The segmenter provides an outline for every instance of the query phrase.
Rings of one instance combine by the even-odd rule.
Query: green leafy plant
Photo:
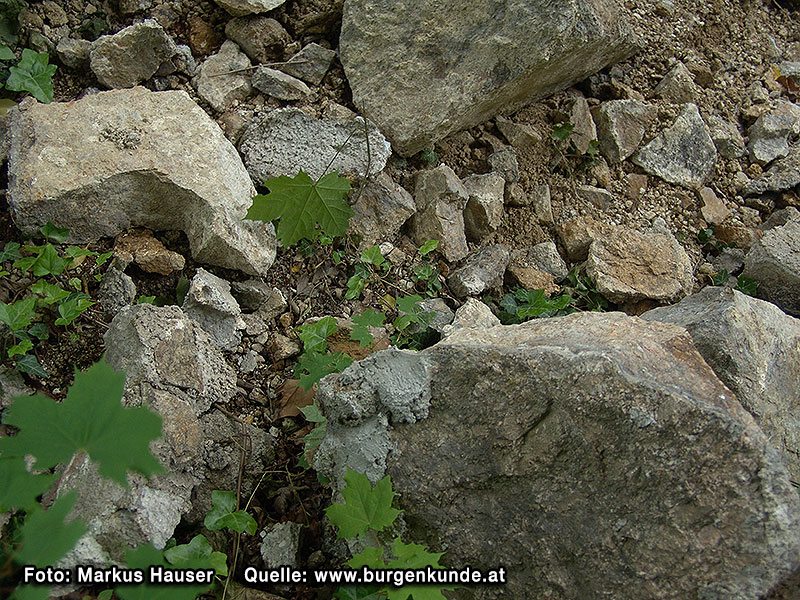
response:
[[[354,274],[347,280],[347,291],[344,298],[350,300],[360,297],[368,284],[372,281],[383,281],[382,272],[386,272],[391,268],[391,264],[382,254],[379,246],[375,245],[362,251],[360,255],[361,261],[354,264]]]
[[[432,553],[423,545],[403,542],[400,537],[395,537],[390,548],[386,548],[378,534],[391,527],[402,512],[392,506],[396,494],[392,488],[390,476],[386,475],[373,486],[365,475],[348,468],[345,477],[346,486],[342,491],[343,503],[334,504],[326,509],[326,515],[337,528],[337,537],[360,540],[365,549],[353,555],[346,564],[355,570],[365,566],[374,569],[390,568],[399,569],[444,568],[438,563],[444,553]],[[433,586],[407,585],[400,587],[371,587],[366,589],[367,594],[374,594],[374,598],[386,598],[390,600],[407,600],[410,596],[415,600],[446,600],[441,591],[454,588]],[[334,595],[338,598],[363,598],[352,585],[338,589]]]
[[[576,310],[586,310],[598,312],[608,310],[609,306],[608,300],[595,289],[588,277],[580,275],[579,268],[576,266],[569,271],[563,290],[572,297],[574,301],[573,306]]]
[[[755,297],[760,283],[758,280],[744,276],[745,275],[739,275],[737,278],[737,285],[733,288],[745,294]]]
[[[299,462],[300,466],[305,469],[309,468],[312,454],[319,446],[323,440],[327,432],[327,419],[320,411],[318,406],[315,401],[313,404],[300,408],[300,410],[308,422],[316,425],[303,438],[304,448],[303,453]]]
[[[566,293],[551,300],[542,289],[529,290],[519,287],[516,291],[505,295],[499,304],[501,308],[499,317],[504,324],[520,323],[537,317],[550,317],[569,313],[568,307],[575,301]]]
[[[19,24],[18,16],[21,11],[28,6],[26,0],[0,0],[0,40],[6,44],[15,44],[18,42]]]
[[[428,165],[433,165],[439,162],[439,154],[436,152],[435,145],[430,147],[425,147],[420,153],[419,157],[422,162]]]
[[[57,69],[56,65],[49,64],[49,55],[45,53],[39,53],[27,48],[22,51],[22,56],[16,65],[9,68],[9,73],[5,82],[6,89],[13,91],[27,91],[42,103],[50,103],[53,99],[54,93],[52,79]],[[8,47],[0,47],[0,60],[13,60],[15,56]]]
[[[354,341],[358,341],[360,347],[367,346],[375,340],[368,327],[383,327],[387,315],[383,312],[378,312],[371,308],[365,310],[362,314],[351,317],[354,324],[351,332],[350,339]]]
[[[236,496],[234,492],[230,491],[222,491],[216,490],[212,492],[212,508],[205,518],[204,523],[205,527],[212,531],[228,528],[238,533],[246,532],[254,536],[257,526],[256,522],[250,514],[243,510],[236,510]]]
[[[430,298],[440,295],[442,284],[438,267],[430,259],[430,255],[439,246],[439,240],[428,240],[418,248],[418,252],[422,258],[423,264],[415,268],[413,272],[412,278],[419,288],[424,287],[420,290]]]
[[[299,384],[304,390],[309,390],[323,377],[332,373],[341,371],[352,363],[352,357],[342,353],[331,353],[327,351],[327,339],[337,331],[338,327],[335,317],[325,317],[315,322],[300,326],[298,336],[303,343],[303,352],[295,368],[295,376],[299,378]]]
[[[246,218],[266,222],[278,221],[277,236],[285,248],[303,239],[314,241],[321,232],[330,236],[341,236],[346,233],[350,217],[354,214],[345,199],[350,190],[350,182],[345,178],[339,177],[335,171],[314,182],[302,169],[293,179],[283,175],[268,180],[263,183],[269,190],[268,194],[255,196]]]

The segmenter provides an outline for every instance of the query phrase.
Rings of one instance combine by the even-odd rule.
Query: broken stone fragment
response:
[[[470,197],[464,211],[464,224],[467,237],[472,241],[479,242],[496,230],[501,224],[504,211],[505,180],[499,173],[493,172],[488,174],[472,175],[464,179],[463,183]]]
[[[250,61],[234,42],[227,39],[217,53],[207,58],[198,68],[197,73],[192,82],[199,96],[218,112],[222,112],[231,108],[237,103],[245,99],[253,93],[251,82]]]
[[[510,253],[508,248],[499,244],[482,248],[470,257],[462,267],[452,272],[448,279],[448,284],[451,290],[457,297],[462,298],[469,296],[476,296],[492,288],[497,287],[502,283],[503,276],[510,260]]]

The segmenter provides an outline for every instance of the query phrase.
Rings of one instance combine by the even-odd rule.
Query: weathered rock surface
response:
[[[614,3],[604,0],[568,0],[555,4],[507,0],[490,6],[449,1],[422,4],[408,0],[349,0],[345,3],[340,44],[340,56],[357,107],[381,128],[401,155],[411,155],[450,133],[482,122],[501,112],[506,114],[538,98],[546,97],[635,52],[633,37]]]
[[[76,39],[65,37],[60,40],[56,48],[56,50],[59,60],[65,65],[73,69],[86,68],[89,63],[89,55],[92,45],[91,41],[80,39]]]
[[[252,84],[254,88],[267,95],[281,100],[290,101],[304,99],[312,95],[312,92],[307,85],[298,79],[279,70],[261,66],[255,72],[252,77]]]
[[[531,146],[541,141],[541,136],[534,131],[529,125],[522,123],[517,123],[499,115],[496,119],[496,125],[498,129],[510,144],[516,148],[522,148]]]
[[[468,298],[461,307],[457,309],[455,316],[451,324],[443,328],[442,333],[443,339],[462,329],[485,329],[491,327],[497,326],[501,324],[499,319],[486,304],[475,298]]]
[[[591,110],[597,130],[597,136],[601,153],[612,163],[621,162],[631,156],[638,148],[643,138],[648,120],[655,116],[654,107],[636,100],[610,100]]]
[[[678,62],[667,74],[656,87],[653,94],[658,98],[666,99],[672,102],[681,104],[689,102],[694,102],[696,98],[696,87],[691,73],[688,69],[682,62]]]
[[[155,20],[149,19],[125,28],[111,36],[101,36],[92,44],[89,55],[91,69],[100,83],[110,88],[130,88],[152,77],[162,64],[178,52],[177,48],[173,40]]]
[[[291,39],[289,35],[280,23],[274,19],[264,16],[258,15],[231,19],[226,25],[225,30],[226,36],[237,44],[246,55],[256,63],[266,63],[282,59],[284,47],[290,43]]]
[[[509,183],[514,183],[520,180],[520,171],[516,151],[512,148],[506,148],[492,153],[488,156],[487,161],[491,170],[499,174]]]
[[[370,175],[376,175],[382,171],[391,152],[391,146],[373,126],[369,128],[369,155],[363,119],[357,118],[345,123],[334,119],[316,119],[295,108],[286,108],[261,113],[248,124],[239,146],[244,162],[253,180],[260,185],[266,179],[282,175],[295,176],[300,168],[314,179],[322,176],[325,169],[330,163],[329,172],[336,170],[341,174],[366,175],[368,166]],[[339,148],[342,148],[335,160],[330,164]]]
[[[724,158],[731,159],[742,157],[745,153],[745,144],[742,136],[737,127],[716,115],[710,115],[707,120],[711,136],[719,154]]]
[[[385,173],[381,173],[373,180],[368,182],[352,206],[355,213],[350,222],[350,231],[361,236],[361,248],[369,247],[380,241],[390,240],[397,234],[402,226],[416,211],[416,205],[412,196],[401,186],[395,182]]]
[[[469,195],[469,199],[464,212],[464,224],[467,237],[473,241],[480,241],[489,235],[500,226],[504,212],[505,179],[496,171],[488,174],[472,175],[464,179],[463,183]]]
[[[227,40],[222,45],[219,51],[205,60],[199,67],[197,73],[192,82],[199,96],[218,112],[222,112],[232,107],[252,94],[251,73],[247,70],[251,65],[250,61],[234,42]]]
[[[645,232],[617,228],[612,235],[599,237],[590,243],[585,272],[595,284],[597,291],[613,302],[619,303],[650,299],[661,302],[673,302],[691,293],[694,279],[691,260],[672,234],[665,228],[653,228]]]
[[[194,260],[261,276],[270,267],[276,254],[273,226],[243,220],[256,192],[235,149],[217,126],[184,92],[151,92],[141,87],[128,90],[116,90],[87,96],[75,102],[42,104],[26,101],[12,119],[12,138],[9,162],[9,203],[16,226],[31,234],[48,221],[70,229],[70,241],[82,243],[116,235],[135,225],[154,230],[183,230],[188,237]]]
[[[272,569],[288,566],[294,568],[299,568],[298,554],[300,549],[300,536],[303,525],[293,522],[277,523],[261,532],[262,541],[259,550],[266,567]]]
[[[303,80],[313,85],[319,85],[330,67],[336,54],[335,51],[327,49],[315,43],[310,43],[304,47],[287,61],[277,67],[282,71],[288,74]]]
[[[789,151],[788,136],[800,133],[800,107],[790,102],[783,102],[772,110],[760,116],[749,130],[749,137],[748,150],[751,161],[764,165],[778,158],[782,158],[788,155]]]
[[[569,136],[568,141],[574,145],[578,153],[585,154],[593,141],[597,140],[597,133],[596,126],[590,111],[588,103],[585,97],[579,95],[570,100],[571,106],[569,113],[569,123],[573,125],[573,129]]]
[[[731,213],[725,204],[716,194],[712,188],[704,187],[698,191],[698,195],[702,203],[700,210],[702,218],[709,224],[719,224],[726,220]]]
[[[633,162],[649,173],[674,184],[693,189],[701,187],[712,173],[717,157],[717,151],[709,132],[695,104],[687,104],[672,126],[666,129],[632,157]]]
[[[203,329],[220,348],[230,350],[235,349],[241,340],[241,331],[245,326],[241,316],[240,307],[232,295],[230,283],[200,268],[192,279],[182,306],[183,312]]]
[[[459,330],[420,354],[393,350],[378,353],[321,382],[317,397],[328,419],[328,433],[314,458],[315,466],[334,476],[338,486],[347,465],[375,480],[389,471],[413,539],[447,551],[444,562],[481,568],[505,565],[509,582],[502,592],[509,597],[564,599],[614,597],[641,600],[696,597],[754,600],[762,597],[800,566],[800,501],[780,457],[754,421],[698,354],[684,328],[616,314],[586,313],[533,321],[517,326]],[[470,587],[453,595],[459,598],[497,598],[497,588]]]
[[[125,370],[127,375],[123,404],[136,406],[145,405],[162,416],[164,437],[152,444],[153,452],[166,471],[148,481],[136,474],[128,474],[129,489],[99,477],[95,464],[87,460],[79,461],[60,483],[58,494],[77,489],[78,499],[73,514],[87,521],[88,531],[67,563],[103,563],[109,559],[120,560],[124,552],[120,538],[131,544],[153,543],[158,549],[166,543],[183,515],[198,519],[210,508],[210,494],[213,489],[234,489],[241,448],[241,426],[211,408],[213,402],[226,403],[235,392],[236,376],[206,334],[176,307],[159,307],[143,304],[123,309],[115,318],[105,336],[107,359],[114,368]],[[265,461],[272,455],[272,440],[265,432],[249,426],[247,433],[252,450],[247,459],[247,473],[263,470]],[[246,476],[244,485],[251,489],[254,482]]]
[[[418,172],[416,179],[414,199],[418,211],[410,220],[410,232],[416,244],[420,245],[431,239],[440,241],[439,249],[448,261],[455,262],[465,257],[469,251],[467,245],[464,228],[463,212],[469,199],[469,193],[451,168],[446,165],[441,165],[435,169]]]
[[[476,296],[502,283],[503,276],[510,260],[510,253],[508,247],[498,244],[490,246],[483,247],[470,257],[462,267],[452,272],[448,279],[448,283],[451,290],[457,297],[462,298],[469,296]]]
[[[263,13],[267,12],[282,5],[286,0],[213,0],[220,6],[226,10],[230,14],[234,16],[240,16]]]
[[[98,298],[103,309],[108,314],[115,315],[123,308],[134,303],[136,295],[136,287],[132,278],[119,269],[112,266],[104,272],[98,291]]]
[[[528,267],[541,270],[550,274],[557,280],[562,280],[567,277],[569,270],[564,260],[560,255],[554,242],[553,241],[543,242],[525,250],[520,250],[514,251],[518,261]]]
[[[173,272],[182,270],[185,265],[185,258],[178,253],[169,250],[147,230],[134,230],[120,235],[115,242],[114,253],[116,258],[126,265],[134,262],[146,272],[164,275],[169,275]]]
[[[753,243],[746,257],[743,275],[757,280],[759,284],[757,292],[758,296],[777,305],[789,314],[800,316],[800,211],[790,208],[787,223],[766,230],[761,238]]]
[[[586,260],[591,243],[596,239],[613,236],[614,228],[609,225],[596,221],[589,217],[581,217],[559,224],[556,229],[560,239],[566,250],[567,257],[570,261],[577,262]]]
[[[767,171],[757,178],[749,181],[744,185],[742,192],[744,196],[751,196],[763,194],[769,192],[780,192],[792,189],[800,184],[800,145],[796,145],[789,149],[789,154],[784,158],[775,160]]]
[[[797,411],[800,401],[800,388],[797,384],[800,379],[800,321],[785,314],[772,304],[724,287],[708,287],[674,305],[653,310],[643,314],[642,319],[678,324],[688,330],[695,346],[720,379],[734,392],[741,403],[754,417],[770,441],[782,454],[790,476],[795,481],[800,481],[800,416]]]

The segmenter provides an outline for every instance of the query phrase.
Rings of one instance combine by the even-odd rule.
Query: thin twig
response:
[[[264,66],[268,67],[285,65],[290,64],[294,65],[297,64],[304,64],[311,61],[304,59],[299,59],[301,60],[279,61],[280,62],[262,63],[242,68],[208,75],[208,77],[212,77],[225,76],[257,69],[260,67]]]

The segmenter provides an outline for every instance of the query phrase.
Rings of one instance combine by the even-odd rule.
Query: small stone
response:
[[[264,16],[251,16],[231,19],[224,28],[227,37],[238,44],[248,57],[256,63],[269,63],[281,59],[285,48],[291,41],[290,36],[279,22],[274,19]]]
[[[541,184],[533,187],[529,196],[530,202],[537,219],[540,224],[552,226],[554,222],[552,209],[550,188],[548,184]]]
[[[739,158],[745,154],[745,145],[744,140],[738,128],[716,115],[711,115],[707,120],[710,133],[713,141],[719,153],[723,158],[732,159]]]
[[[66,25],[68,22],[67,12],[57,3],[51,0],[44,0],[41,5],[42,12],[45,18],[49,23],[51,27],[60,27]]]
[[[11,405],[12,401],[19,397],[33,395],[36,391],[27,386],[20,372],[15,368],[3,365],[0,368],[0,411],[6,407]]]
[[[714,229],[715,237],[722,243],[735,246],[742,249],[747,250],[761,237],[761,231],[740,225],[731,225],[726,224],[722,225],[717,225]]]
[[[612,163],[618,163],[623,161],[633,154],[638,148],[643,138],[647,124],[656,114],[654,107],[636,100],[611,100],[600,105],[592,110],[592,115],[596,126],[600,152]]]
[[[596,208],[600,210],[607,210],[612,206],[614,197],[611,193],[604,189],[586,185],[581,185],[577,187],[576,192],[579,198],[590,203]]]
[[[531,290],[541,289],[549,296],[559,291],[559,286],[555,283],[555,279],[552,274],[533,268],[522,266],[512,258],[507,270],[515,282],[520,286],[526,289]]]
[[[125,28],[113,35],[102,36],[92,43],[89,55],[91,69],[101,84],[110,88],[130,88],[154,75],[162,63],[172,57],[177,51],[175,43],[162,27],[155,20],[149,19]]]
[[[743,267],[746,252],[740,248],[735,248],[727,247],[717,256],[712,261],[713,272],[718,273],[724,270],[731,274],[737,274]]]
[[[699,63],[690,62],[685,64],[693,76],[695,82],[704,88],[713,88],[715,83],[714,75],[710,68]]]
[[[198,56],[206,56],[212,53],[212,51],[220,45],[221,41],[218,30],[197,14],[188,17],[188,43],[193,53]]]
[[[507,205],[518,207],[530,205],[530,198],[525,192],[522,186],[518,183],[513,183],[505,186],[504,200]]]
[[[529,125],[514,122],[504,117],[498,116],[495,121],[498,129],[510,144],[516,148],[523,148],[535,145],[542,141],[541,136],[534,131]]]
[[[514,183],[520,180],[519,167],[515,150],[511,147],[504,150],[490,154],[488,158],[488,162],[491,170],[501,174],[507,183]]]
[[[468,298],[462,306],[457,309],[455,316],[451,324],[443,328],[442,333],[442,338],[445,339],[449,336],[460,330],[467,329],[477,329],[484,330],[501,324],[499,319],[486,304],[474,298]]]
[[[117,0],[117,5],[120,12],[124,15],[129,15],[140,11],[149,9],[152,5],[152,0]]]
[[[483,240],[500,226],[504,212],[504,199],[505,181],[499,173],[494,172],[480,175],[472,175],[464,179],[463,183],[470,197],[464,211],[464,225],[466,234],[469,239],[477,242]]]
[[[674,184],[693,189],[701,187],[711,174],[716,163],[717,153],[713,141],[696,105],[688,103],[672,126],[665,130],[634,155],[633,162],[649,173]]]
[[[740,179],[742,187],[742,192],[745,197],[759,195],[771,192],[781,192],[793,189],[800,184],[800,146],[796,145],[790,148],[789,153],[786,157],[776,160],[766,172],[762,174],[754,173],[755,179],[749,179],[743,171]]]
[[[416,211],[416,207],[413,197],[401,186],[392,180],[390,176],[384,172],[380,174],[373,180],[367,182],[352,207],[355,214],[350,221],[350,231],[361,236],[361,242],[360,247],[365,248],[373,245],[377,242],[394,238],[402,226]]]
[[[192,77],[196,74],[197,65],[190,47],[186,45],[178,45],[176,54],[162,64],[156,74],[158,76],[164,76],[172,74],[176,72],[180,72]]]
[[[73,69],[85,69],[89,63],[89,55],[92,44],[89,40],[77,39],[66,37],[60,40],[56,48],[56,50],[59,60],[66,66]]]
[[[312,85],[319,85],[332,64],[333,60],[336,55],[335,51],[323,47],[315,43],[310,43],[302,48],[302,50],[293,56],[286,62],[277,66],[278,69],[288,74],[303,80]]]
[[[703,203],[700,210],[703,218],[708,224],[715,225],[721,223],[731,215],[730,211],[725,205],[717,196],[713,189],[705,187],[696,192]]]
[[[749,130],[749,141],[748,148],[750,160],[763,166],[778,158],[786,157],[789,153],[788,136],[800,133],[800,107],[790,102],[783,102],[776,108],[760,116]]]
[[[285,0],[215,0],[216,3],[234,17],[252,14],[266,13],[284,4]]]
[[[275,288],[260,280],[254,279],[244,281],[231,283],[232,293],[241,308],[251,311],[256,311],[270,299]]]
[[[510,252],[505,246],[499,245],[483,247],[470,257],[462,267],[452,272],[448,279],[448,284],[451,290],[457,297],[462,298],[469,296],[476,296],[488,290],[501,285],[506,268],[510,260]]]
[[[104,273],[99,287],[98,294],[100,305],[105,312],[110,315],[115,315],[124,307],[133,304],[136,296],[136,287],[131,277],[127,275],[121,270],[112,266]]]
[[[284,360],[300,354],[301,349],[298,342],[283,335],[279,334],[275,334],[270,344],[268,349],[274,361]]]
[[[749,89],[749,93],[751,101],[755,104],[766,104],[769,100],[769,91],[759,82],[754,82]]]
[[[422,310],[433,314],[429,327],[435,331],[441,333],[445,328],[451,324],[454,318],[454,313],[442,298],[432,298],[421,301],[419,305]],[[409,333],[415,333],[422,330],[418,323],[413,323],[409,328]]]
[[[266,67],[259,66],[253,75],[252,80],[253,87],[267,95],[285,101],[301,100],[309,97],[313,94],[306,84],[292,76],[278,70]]]
[[[573,125],[573,129],[569,136],[569,140],[580,154],[585,154],[593,141],[597,139],[597,131],[586,98],[581,95],[575,96],[571,103],[571,107],[569,110],[569,122]]]
[[[678,104],[694,102],[697,94],[694,81],[690,72],[682,62],[678,62],[668,73],[656,87],[654,91],[655,97],[665,99]]]
[[[299,567],[298,556],[300,545],[300,535],[303,525],[293,522],[276,523],[261,532],[262,542],[260,548],[260,553],[267,569],[277,569],[283,567],[295,569]]]
[[[221,349],[234,350],[241,341],[241,331],[245,326],[239,305],[230,293],[230,283],[200,268],[192,279],[182,306],[183,312],[203,329]]]
[[[554,242],[550,241],[545,241],[530,248],[521,255],[518,256],[517,261],[525,266],[543,271],[553,275],[556,281],[560,281],[566,278],[569,272],[566,263],[560,255]]]
[[[635,201],[640,199],[648,187],[648,179],[647,175],[635,173],[631,173],[626,176],[627,188],[627,196],[631,199]]]
[[[587,168],[587,174],[590,178],[594,178],[598,185],[603,188],[608,189],[611,184],[612,178],[610,168],[605,158],[601,156],[596,156],[590,163]]]
[[[250,350],[240,357],[237,362],[239,370],[244,373],[250,373],[254,371],[258,365],[259,360],[257,359],[261,357],[254,351]]]
[[[146,272],[164,275],[169,275],[175,271],[181,271],[185,265],[185,260],[183,256],[175,252],[169,250],[147,230],[139,230],[123,234],[118,237],[115,244],[114,252],[122,257],[125,262],[134,262]]]
[[[193,84],[199,96],[216,110],[222,112],[229,109],[236,103],[243,100],[252,94],[250,60],[233,41],[225,41],[217,53],[209,57],[199,66],[197,75],[193,78]]]
[[[612,227],[594,220],[589,217],[581,217],[558,225],[555,227],[566,252],[567,258],[573,262],[580,262],[587,259],[589,247],[594,240],[602,237],[611,236],[613,231]]]
[[[259,314],[268,320],[274,319],[286,311],[288,304],[282,291],[278,287],[273,287],[271,295],[259,308]],[[291,315],[289,312],[289,326],[291,325]],[[282,325],[285,320],[281,320]]]

